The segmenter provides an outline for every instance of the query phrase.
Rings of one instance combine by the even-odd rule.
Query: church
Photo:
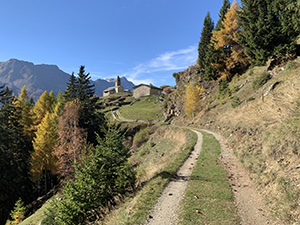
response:
[[[103,92],[103,96],[108,96],[112,94],[118,93],[122,93],[124,92],[124,88],[121,85],[121,80],[119,76],[118,75],[115,82],[115,86],[114,87],[110,87],[104,90]]]

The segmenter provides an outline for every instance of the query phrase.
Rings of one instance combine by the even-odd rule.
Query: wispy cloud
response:
[[[174,51],[166,52],[151,60],[147,62],[140,64],[136,66],[130,71],[124,74],[128,79],[136,84],[143,83],[155,83],[155,79],[162,74],[159,72],[168,72],[177,71],[185,69],[190,65],[194,64],[197,58],[197,45],[192,45],[185,49]],[[151,78],[148,77],[151,73]]]

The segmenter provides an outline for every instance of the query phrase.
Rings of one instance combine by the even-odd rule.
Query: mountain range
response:
[[[52,89],[56,95],[60,89],[63,93],[65,90],[70,76],[71,75],[59,69],[59,67],[55,65],[50,65],[44,64],[36,65],[30,62],[20,60],[16,59],[11,59],[5,62],[0,62],[0,85],[4,84],[13,90],[14,94],[18,95],[23,86],[26,85],[28,94],[36,101],[46,89],[49,93]],[[95,94],[98,96],[102,96],[103,92],[106,88],[111,87],[115,85],[113,77],[108,79],[98,79],[94,81],[91,80],[91,84],[95,84]],[[132,91],[132,89],[135,85],[124,77],[121,77],[121,84],[124,88]]]

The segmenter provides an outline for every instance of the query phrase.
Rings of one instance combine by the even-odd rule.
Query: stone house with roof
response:
[[[162,91],[163,90],[159,88],[152,85],[141,84],[134,87],[133,88],[133,97],[137,99],[145,96],[160,95]]]
[[[122,93],[124,92],[124,88],[121,85],[121,81],[119,76],[118,75],[115,82],[115,86],[114,87],[110,87],[104,90],[103,92],[103,96],[108,96],[112,94],[118,93]]]

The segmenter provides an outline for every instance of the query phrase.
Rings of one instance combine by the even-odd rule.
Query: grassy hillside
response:
[[[192,123],[194,126],[213,130],[224,135],[227,139],[229,145],[233,148],[235,153],[250,173],[251,178],[255,181],[260,192],[265,197],[265,201],[273,210],[274,215],[290,223],[300,220],[300,192],[299,181],[300,135],[299,109],[300,105],[300,81],[299,77],[300,69],[300,58],[289,62],[285,65],[276,67],[271,71],[267,71],[267,67],[254,67],[250,69],[242,76],[236,77],[230,82],[227,90],[230,94],[221,96],[218,86],[210,89],[210,93],[205,97],[205,105],[196,117],[192,118],[187,118],[181,117],[177,118],[175,123],[182,124]]]
[[[99,224],[115,225],[120,224],[143,224],[166,185],[175,174],[178,169],[183,163],[188,156],[196,142],[197,138],[193,132],[181,129],[169,127],[160,127],[150,138],[148,141],[135,151],[130,160],[137,166],[136,169],[138,177],[138,192],[128,198],[117,208],[107,215],[104,221],[99,221]]]
[[[143,97],[138,101],[131,105],[127,105],[120,108],[120,113],[126,118],[131,119],[152,120],[164,120],[164,118],[162,108],[162,104],[160,101],[158,96],[152,96],[148,97]]]

